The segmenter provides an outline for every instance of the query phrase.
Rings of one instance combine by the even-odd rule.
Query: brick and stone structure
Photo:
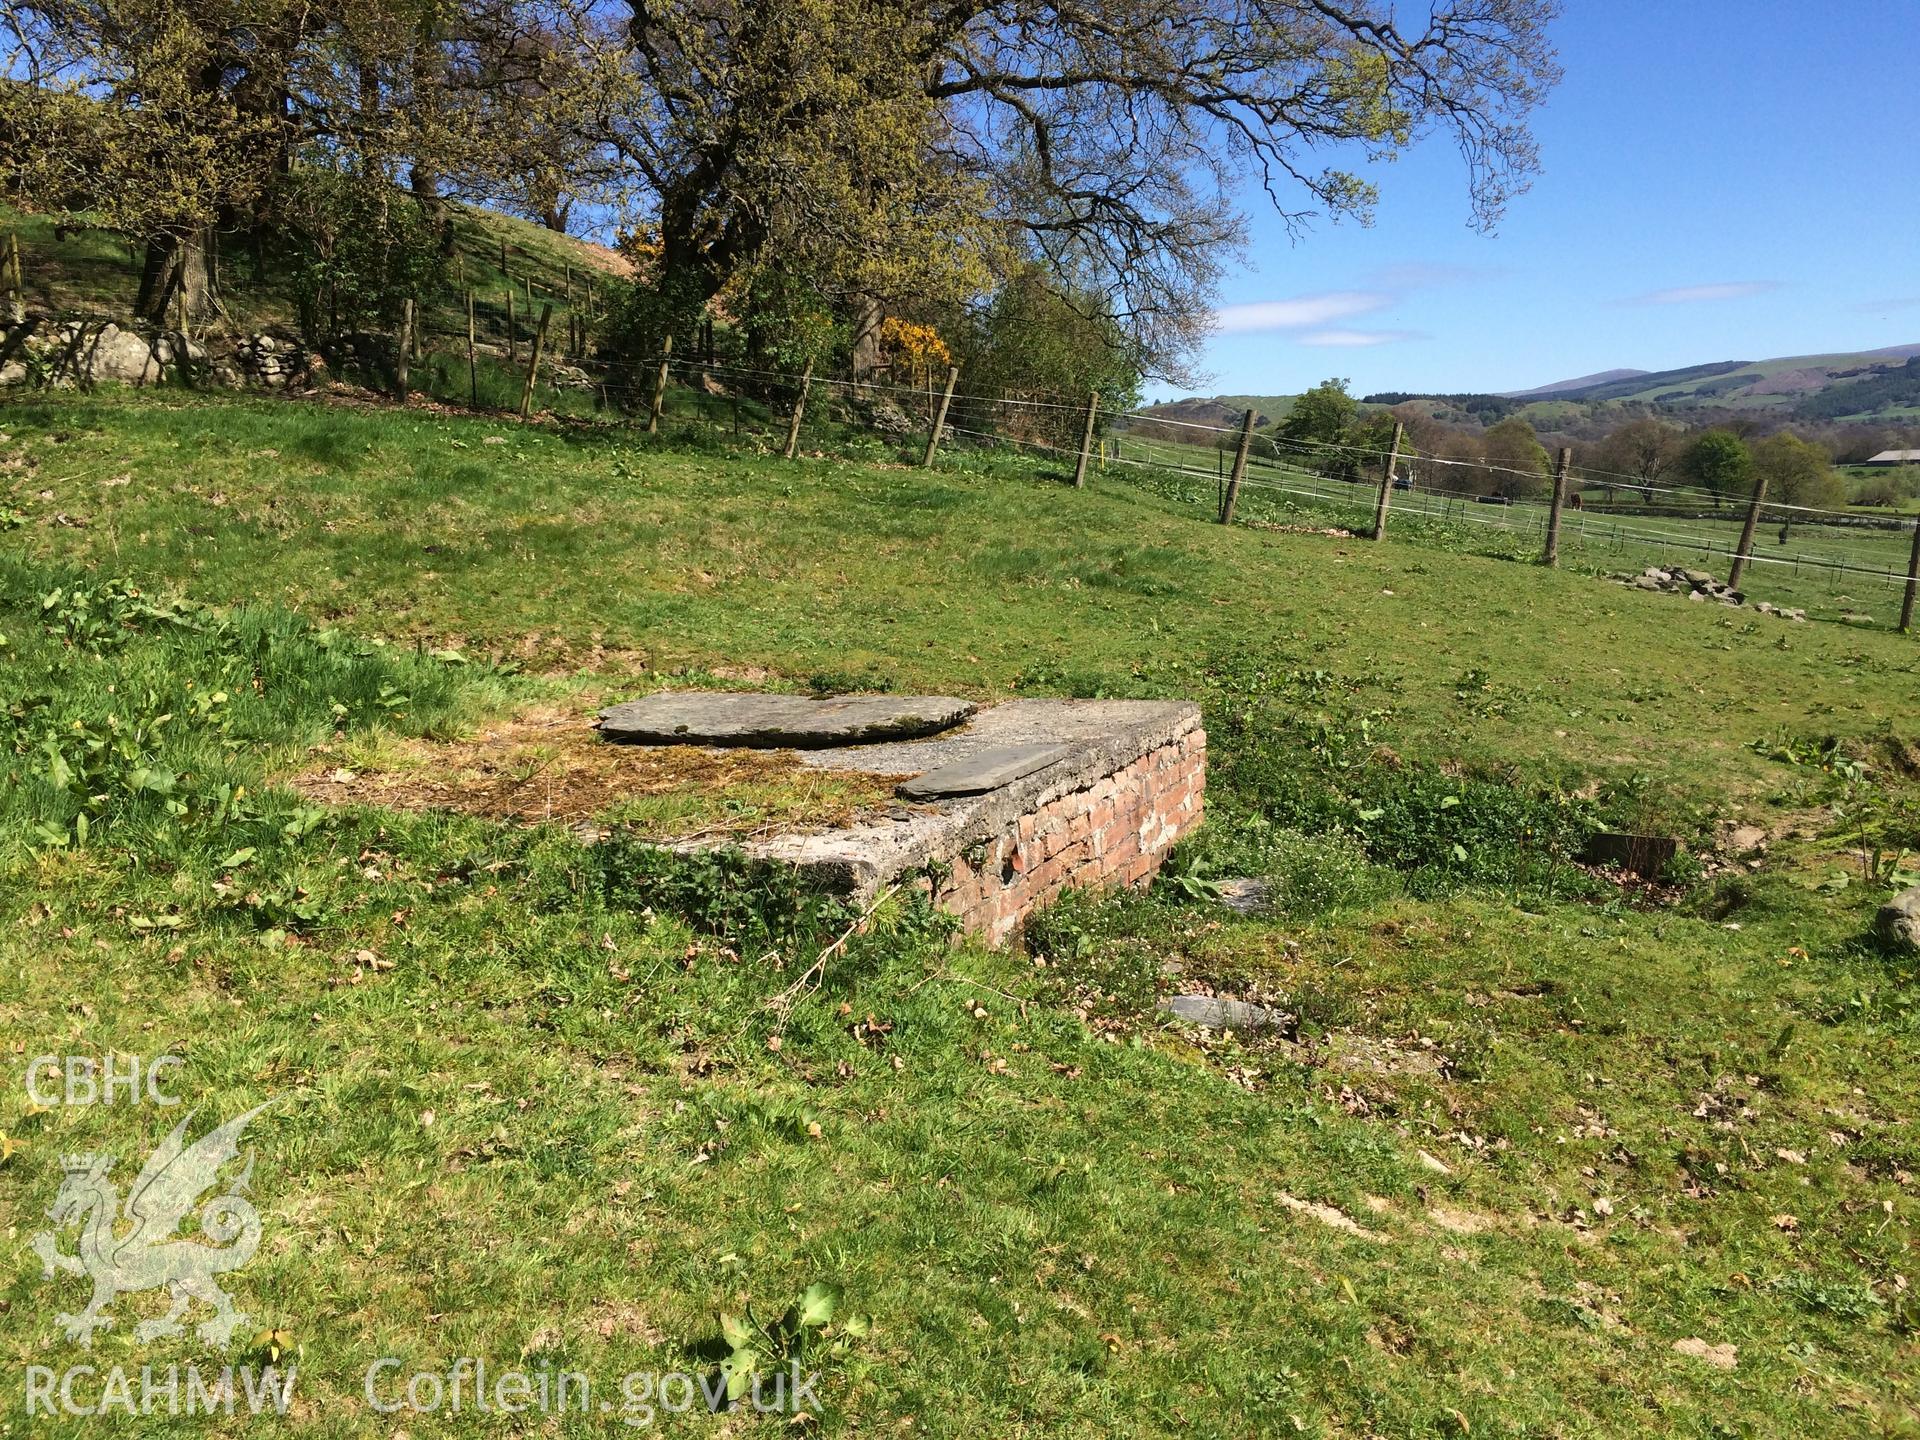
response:
[[[603,734],[630,743],[749,745],[788,750],[797,765],[899,778],[895,801],[838,829],[790,832],[751,841],[745,847],[755,858],[805,871],[821,886],[863,906],[897,882],[922,885],[968,929],[997,945],[1013,937],[1030,911],[1066,890],[1143,884],[1159,869],[1172,845],[1201,822],[1204,807],[1206,739],[1198,706],[1188,702],[1020,699],[981,710],[947,697],[795,697],[667,691],[602,711]]]
[[[1158,871],[1172,845],[1199,824],[1204,812],[1206,741],[1198,706],[1184,702],[1020,700],[985,709],[959,732],[907,743],[809,752],[800,758],[809,765],[886,774],[916,774],[1043,744],[1057,751],[1048,762],[993,790],[921,804],[896,805],[839,830],[776,837],[752,848],[770,860],[801,865],[856,902],[870,898],[901,877],[925,871],[935,879],[935,901],[992,944],[1014,936],[1028,912],[1067,889],[1142,884]]]
[[[1197,723],[1112,772],[1077,777],[1073,788],[1040,801],[1037,808],[1004,825],[990,843],[971,845],[952,860],[951,874],[937,892],[937,903],[959,915],[964,926],[996,944],[1013,936],[1030,910],[1053,899],[1064,889],[1143,884],[1158,870],[1170,846],[1203,818],[1207,737]]]

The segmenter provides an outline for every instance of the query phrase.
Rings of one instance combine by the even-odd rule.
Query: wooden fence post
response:
[[[787,460],[795,459],[804,410],[810,387],[814,364],[813,360],[809,358],[804,369],[799,391],[790,420],[789,431],[783,453]],[[736,398],[736,430],[738,413]]]
[[[499,238],[499,254],[500,270],[510,286],[512,277],[509,269],[508,244],[504,235]]]
[[[507,347],[509,364],[517,361],[517,343],[514,308],[514,291],[510,282],[505,290]]]
[[[669,333],[663,338],[663,350],[654,385],[647,429],[648,434],[657,433],[663,408],[665,391],[668,380],[673,346],[673,335]]]
[[[1090,395],[1082,441],[1078,455],[1074,479],[1074,488],[1084,488],[1089,461],[1098,415],[1099,393],[1095,390]]]
[[[1558,453],[1553,480],[1553,490],[1546,531],[1543,563],[1549,567],[1557,567],[1560,529],[1572,456],[1571,448],[1562,448]]]
[[[408,397],[410,376],[409,363],[412,350],[415,319],[415,303],[412,298],[403,299],[400,327],[396,340],[395,384],[397,397],[403,404]]]
[[[470,408],[478,409],[477,382],[477,361],[475,303],[473,291],[467,290],[466,296],[467,340],[467,356],[469,364],[470,394]]]
[[[15,325],[25,320],[24,292],[19,238],[17,232],[9,232],[4,257],[0,259],[0,282],[7,291],[10,318]]]
[[[1255,420],[1255,411],[1248,409],[1244,416],[1232,469],[1228,481],[1219,516],[1219,524],[1231,525],[1247,462]]]
[[[1394,429],[1380,484],[1372,535],[1374,541],[1384,541],[1395,481],[1400,448],[1404,437],[1404,425],[1397,422]]]
[[[1916,602],[1916,596],[1920,591],[1920,521],[1916,521],[1907,579],[1905,583],[1899,628],[1901,633],[1910,633]]]
[[[530,361],[526,374],[519,409],[520,418],[526,419],[530,412],[530,407],[553,307],[552,302],[544,304],[531,349]]]
[[[948,378],[928,440],[922,463],[924,469],[932,466],[945,427],[959,372],[958,366],[950,366]]]
[[[1742,578],[1753,552],[1756,533],[1767,488],[1767,478],[1762,476],[1756,480],[1755,489],[1746,514],[1737,553],[1732,560],[1727,584],[1732,589],[1738,589]]]

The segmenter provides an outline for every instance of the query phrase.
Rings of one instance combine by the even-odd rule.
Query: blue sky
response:
[[[1231,272],[1222,291],[1221,331],[1206,349],[1207,393],[1293,393],[1330,375],[1352,377],[1356,394],[1379,390],[1506,391],[1616,367],[1650,368],[1920,343],[1920,150],[1916,150],[1914,86],[1920,61],[1920,0],[1570,0],[1553,33],[1567,77],[1534,119],[1546,171],[1489,238],[1470,230],[1463,163],[1443,138],[1368,173],[1382,193],[1374,226],[1320,222],[1294,243],[1271,212],[1255,208],[1248,266]]]

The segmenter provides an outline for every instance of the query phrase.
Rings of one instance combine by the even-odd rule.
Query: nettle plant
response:
[[[839,1285],[816,1280],[775,1320],[768,1322],[758,1317],[749,1301],[742,1316],[722,1312],[718,1317],[722,1337],[729,1351],[719,1368],[725,1383],[725,1398],[729,1406],[751,1395],[758,1404],[771,1405],[763,1387],[778,1379],[782,1386],[790,1369],[814,1366],[844,1357],[857,1342],[872,1332],[872,1316],[852,1313],[835,1325],[834,1319],[843,1298]]]

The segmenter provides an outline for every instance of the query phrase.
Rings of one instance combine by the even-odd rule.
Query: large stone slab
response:
[[[933,736],[954,727],[973,713],[974,703],[953,697],[857,695],[822,698],[734,692],[664,692],[601,710],[600,729],[610,741],[647,744],[686,744],[764,748],[820,749]]]
[[[899,786],[897,792],[904,799],[926,801],[981,794],[1001,788],[1062,759],[1072,751],[1063,743],[1033,743],[993,747],[930,771]]]

